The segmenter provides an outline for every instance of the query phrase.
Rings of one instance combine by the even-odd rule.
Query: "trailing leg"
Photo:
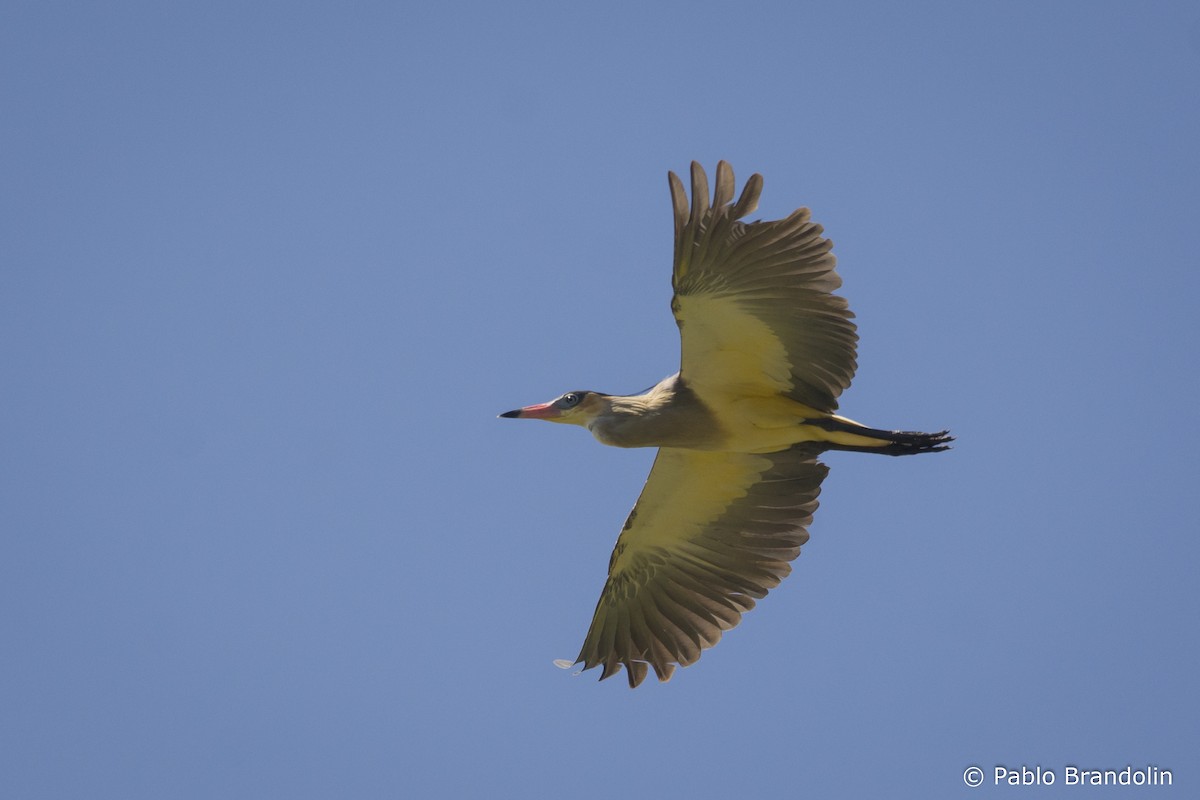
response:
[[[867,427],[840,417],[829,417],[815,420],[806,420],[805,424],[825,430],[831,434],[828,444],[829,449],[856,452],[870,452],[894,456],[908,455],[947,450],[954,439],[947,431],[932,433],[908,431],[892,431]]]

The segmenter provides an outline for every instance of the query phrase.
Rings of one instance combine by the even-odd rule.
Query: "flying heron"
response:
[[[652,667],[660,681],[670,680],[676,666],[692,665],[792,570],[789,563],[799,555],[828,468],[816,459],[826,450],[906,455],[946,450],[953,438],[945,431],[930,434],[870,428],[834,413],[855,372],[857,333],[845,299],[831,293],[841,285],[830,243],[804,207],[777,221],[739,222],[757,208],[764,180],[752,174],[735,204],[733,168],[720,161],[711,206],[707,176],[699,163],[691,163],[691,203],[678,176],[669,172],[675,231],[672,311],[681,333],[681,370],[641,394],[622,396],[582,390],[568,392],[551,401],[506,412],[501,417],[538,419],[587,427],[603,445],[660,448],[639,499],[624,524],[610,559],[608,576],[576,664],[602,668],[601,681],[625,668],[630,688],[640,685]]]

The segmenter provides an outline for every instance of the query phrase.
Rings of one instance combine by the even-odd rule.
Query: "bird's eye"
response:
[[[579,394],[574,392],[570,392],[563,395],[561,399],[562,404],[567,407],[575,406],[580,402],[581,398]]]

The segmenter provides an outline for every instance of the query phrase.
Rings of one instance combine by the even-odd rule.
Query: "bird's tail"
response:
[[[947,450],[954,439],[946,430],[934,433],[907,431],[894,431],[871,428],[841,417],[834,416],[818,420],[808,420],[806,424],[813,425],[834,434],[848,434],[846,443],[836,441],[841,437],[832,436],[827,449],[857,452],[867,452],[898,456]],[[867,442],[863,439],[876,440]]]

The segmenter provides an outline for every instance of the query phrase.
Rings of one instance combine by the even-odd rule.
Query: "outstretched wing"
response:
[[[807,530],[827,468],[815,460],[820,446],[805,443],[777,453],[751,454],[660,448],[643,490],[618,539],[610,561],[609,575],[578,659],[586,669],[602,665],[601,680],[626,667],[631,688],[640,684],[652,666],[661,681],[669,679],[676,665],[691,665],[747,612],[791,571],[790,564],[808,537]]]
[[[810,221],[808,209],[802,207],[783,220],[746,223],[737,221],[757,208],[763,180],[757,173],[748,180],[739,199],[733,204],[734,174],[725,161],[718,163],[716,185],[711,206],[706,173],[696,161],[691,166],[692,194],[690,205],[681,180],[673,173],[668,174],[676,221],[672,308],[681,331],[682,359],[680,374],[702,398],[718,395],[767,396],[782,394],[819,411],[832,412],[837,408],[837,397],[850,383],[856,368],[856,330],[845,300],[831,293],[841,285],[829,240],[822,237],[822,227]]]

